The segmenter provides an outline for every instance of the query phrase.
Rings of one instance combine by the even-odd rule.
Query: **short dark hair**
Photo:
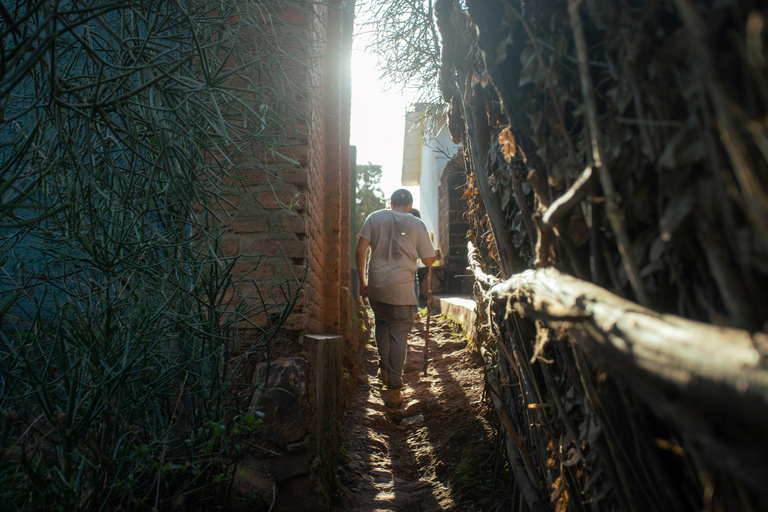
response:
[[[392,193],[391,200],[391,206],[405,206],[413,203],[413,196],[408,190],[404,189],[399,189]]]

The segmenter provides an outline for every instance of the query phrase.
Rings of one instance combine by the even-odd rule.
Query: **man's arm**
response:
[[[418,235],[417,247],[417,251],[423,264],[428,267],[432,266],[437,260],[438,262],[440,256],[438,252],[434,249],[431,238],[427,231],[426,226],[421,222],[421,229]],[[426,255],[429,254],[434,254],[434,256],[429,256],[423,257],[420,255]]]
[[[367,298],[367,285],[366,262],[367,251],[370,247],[370,242],[366,239],[358,236],[355,258],[359,281],[359,292],[361,297]]]
[[[421,260],[424,265],[428,267],[433,265],[439,259],[439,255],[437,255],[433,257],[422,258]]]

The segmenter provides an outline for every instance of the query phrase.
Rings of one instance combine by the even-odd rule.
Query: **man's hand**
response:
[[[362,299],[367,299],[367,288],[366,259],[367,252],[370,246],[370,242],[364,238],[358,237],[355,259],[358,274],[359,288],[359,294]]]
[[[423,258],[421,260],[423,264],[427,267],[431,267],[434,263],[438,261],[438,257],[436,255],[435,257],[431,257]]]
[[[441,257],[441,255],[439,249],[435,249],[436,256],[431,258],[426,258],[422,259],[422,263],[426,266],[429,267],[434,265],[435,263],[440,261]]]

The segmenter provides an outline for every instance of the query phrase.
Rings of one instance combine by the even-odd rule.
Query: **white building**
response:
[[[456,154],[458,146],[452,142],[447,125],[446,115],[432,116],[425,114],[423,105],[417,104],[406,114],[402,174],[402,186],[419,186],[419,208],[422,219],[430,232],[434,234],[434,247],[441,248],[439,213],[439,185],[444,170],[451,158]]]

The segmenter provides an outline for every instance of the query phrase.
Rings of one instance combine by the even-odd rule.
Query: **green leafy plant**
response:
[[[0,63],[0,368],[0,496],[4,510],[190,510],[220,506],[237,463],[262,420],[250,410],[252,360],[268,351],[296,300],[300,278],[279,284],[267,297],[246,298],[231,272],[235,259],[223,257],[221,221],[246,183],[240,162],[266,170],[297,114],[280,92],[288,80],[279,43],[285,24],[280,23],[279,3],[222,1],[155,2],[76,0],[0,4],[2,55]],[[257,330],[256,340],[241,347],[240,330],[245,325]],[[272,319],[266,328],[248,323],[258,314]],[[303,94],[300,84],[292,84],[293,94]]]

